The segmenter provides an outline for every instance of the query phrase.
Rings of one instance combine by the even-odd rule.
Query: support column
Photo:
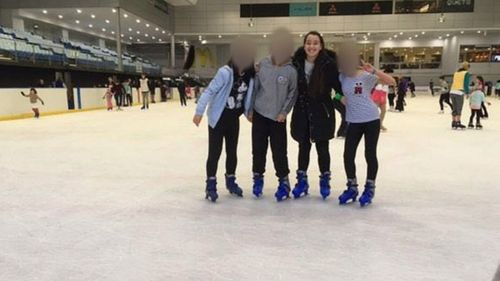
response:
[[[25,31],[24,20],[24,19],[17,17],[12,17],[12,28],[19,31]]]
[[[170,55],[170,63],[172,68],[175,68],[176,63],[175,62],[176,58],[175,45],[175,36],[172,34],[170,37],[171,44]]]
[[[453,37],[445,39],[443,43],[442,64],[442,74],[445,75],[453,74],[457,70],[460,50],[459,38],[457,36],[453,36]]]
[[[65,41],[69,41],[69,31],[65,29],[63,29],[62,32],[62,39]]]
[[[380,43],[378,42],[374,44],[374,67],[378,69],[380,69]]]
[[[106,44],[104,39],[99,38],[98,40],[99,46],[99,47],[104,49],[105,47],[106,49]]]
[[[117,12],[117,25],[116,30],[117,28],[116,35],[117,52],[118,56],[118,71],[123,71],[123,54],[121,36],[121,32],[122,34],[121,27],[121,8],[117,7],[119,8],[116,8]]]

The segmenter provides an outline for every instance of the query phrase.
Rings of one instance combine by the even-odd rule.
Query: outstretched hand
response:
[[[193,123],[198,127],[201,122],[202,118],[202,116],[200,115],[195,115],[193,118]]]

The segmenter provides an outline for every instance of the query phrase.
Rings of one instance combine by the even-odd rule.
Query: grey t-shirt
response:
[[[340,74],[339,78],[342,85],[342,89],[347,101],[346,106],[346,121],[349,123],[365,123],[380,119],[378,108],[372,99],[371,94],[378,81],[377,76],[364,71],[357,75],[352,77]]]

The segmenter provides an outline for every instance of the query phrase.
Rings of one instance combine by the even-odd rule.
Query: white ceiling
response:
[[[109,8],[69,8],[65,9],[22,9],[18,11],[20,16],[34,20],[52,24],[73,30],[112,40],[116,39],[118,17],[116,10]],[[122,9],[121,12],[121,34],[123,34],[122,41],[129,44],[134,43],[161,43],[170,42],[169,35],[171,31],[165,29],[151,23]]]

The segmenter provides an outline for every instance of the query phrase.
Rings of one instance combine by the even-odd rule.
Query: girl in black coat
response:
[[[319,168],[321,172],[320,181],[320,193],[325,200],[330,194],[330,180],[331,176],[330,165],[329,140],[335,137],[335,119],[334,104],[332,98],[332,88],[337,93],[341,94],[341,88],[335,53],[325,49],[324,40],[318,32],[311,31],[304,38],[304,45],[296,51],[293,60],[298,72],[298,98],[293,111],[291,122],[291,135],[299,144],[299,149],[297,177],[297,183],[293,191],[294,198],[299,198],[302,194],[307,195],[309,186],[307,179],[307,171],[309,164],[311,147],[314,142],[318,155]]]

